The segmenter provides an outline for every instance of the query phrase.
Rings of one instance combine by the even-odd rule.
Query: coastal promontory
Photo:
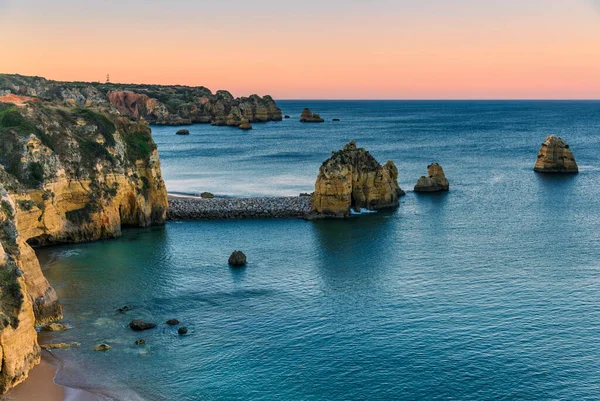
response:
[[[549,135],[541,146],[538,154],[537,161],[534,167],[534,171],[541,173],[578,173],[579,170],[572,151],[567,143],[561,138],[554,135]]]
[[[393,162],[389,161],[383,166],[365,149],[357,147],[355,142],[351,141],[341,150],[334,153],[321,165],[315,185],[315,191],[312,197],[312,217],[348,217],[351,213],[351,209],[358,212],[362,209],[374,210],[386,208],[397,207],[399,203],[399,197],[405,194],[398,185],[398,170]]]
[[[29,94],[0,93],[0,190],[1,203],[0,224],[0,352],[0,392],[4,392],[26,378],[30,369],[39,362],[40,354],[35,327],[61,318],[62,310],[54,290],[43,275],[33,246],[89,241],[120,236],[123,226],[147,226],[164,223],[166,217],[167,195],[161,173],[157,149],[146,123],[121,114],[110,104],[86,91],[88,101],[79,104],[77,95],[73,101],[50,101],[37,97],[24,86],[16,92]]]

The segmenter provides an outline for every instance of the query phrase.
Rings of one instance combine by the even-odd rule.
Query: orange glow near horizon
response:
[[[449,1],[455,6],[444,8],[441,1],[375,0],[369,7],[350,1],[351,5],[341,10],[339,0],[323,6],[321,14],[305,16],[299,10],[255,11],[230,0],[223,3],[240,5],[239,13],[229,14],[227,8],[203,11],[181,1],[144,3],[132,0],[124,10],[113,0],[91,1],[87,8],[72,1],[60,1],[28,7],[13,1],[0,0],[0,34],[3,54],[0,60],[0,72],[42,76],[57,80],[103,81],[109,72],[112,82],[199,85],[215,90],[228,89],[235,95],[269,94],[278,99],[306,98],[313,99],[414,99],[563,98],[600,99],[600,16],[592,0],[563,1],[553,0],[506,1],[504,6],[482,5],[472,0]],[[262,6],[280,7],[276,1],[256,0]],[[172,8],[160,9],[161,3],[172,4]]]

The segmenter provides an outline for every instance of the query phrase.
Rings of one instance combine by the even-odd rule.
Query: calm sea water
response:
[[[318,168],[327,155],[353,138],[382,162],[394,159],[400,171],[400,185],[408,191],[398,210],[356,217],[342,221],[258,220],[170,223],[160,228],[127,230],[122,239],[39,250],[45,273],[57,290],[65,308],[65,321],[75,328],[63,333],[42,335],[42,342],[81,342],[81,348],[56,351],[63,364],[56,381],[69,386],[93,389],[118,399],[173,400],[340,400],[391,399],[465,400],[600,399],[600,102],[366,102],[282,101],[280,107],[293,118],[279,123],[257,124],[252,132],[197,125],[187,137],[174,136],[175,127],[154,127],[168,190],[194,193],[207,190],[222,195],[289,195],[312,190]],[[574,151],[582,173],[575,176],[541,176],[531,171],[541,142],[551,132],[563,136]],[[439,195],[418,195],[410,190],[432,161],[441,163],[451,184],[451,192]],[[136,317],[160,323],[177,317],[191,332],[182,338],[165,325],[141,334],[132,332],[126,324]],[[305,105],[329,120],[321,125],[302,125],[296,120]],[[245,270],[228,268],[227,257],[235,249],[245,250],[250,262]],[[106,341],[114,347],[106,353],[93,352],[93,345]],[[113,311],[124,304],[135,308],[125,315]],[[148,344],[137,348],[133,342],[142,337]]]

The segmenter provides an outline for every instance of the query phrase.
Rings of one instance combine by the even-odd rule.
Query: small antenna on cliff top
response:
[[[107,74],[106,79],[106,83],[110,83],[110,76],[111,75]]]

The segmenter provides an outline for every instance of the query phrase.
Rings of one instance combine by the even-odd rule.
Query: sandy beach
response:
[[[63,401],[65,398],[65,388],[54,383],[54,379],[56,371],[56,367],[49,361],[48,357],[42,356],[42,362],[31,371],[27,380],[10,390],[1,400],[14,401]]]

